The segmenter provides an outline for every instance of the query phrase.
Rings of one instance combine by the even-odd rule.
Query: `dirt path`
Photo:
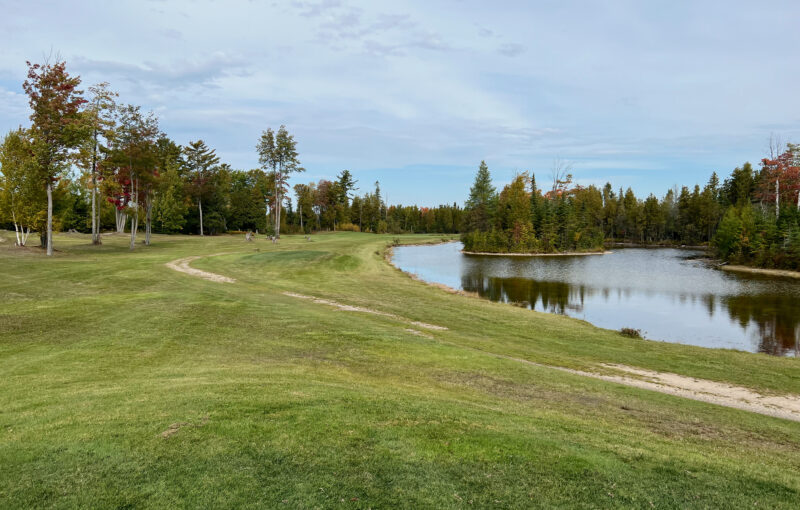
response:
[[[217,274],[193,268],[189,266],[189,263],[193,261],[201,258],[221,255],[225,255],[222,253],[218,254],[203,256],[194,256],[178,259],[167,263],[166,266],[174,270],[211,281],[222,283],[234,283],[236,280],[232,278]]]
[[[601,379],[687,398],[795,421],[800,421],[800,395],[783,395],[777,396],[763,395],[751,389],[719,382],[683,376],[678,374],[652,371],[623,365],[609,364],[604,367],[620,371],[628,375],[610,375],[592,374],[591,376]]]
[[[713,404],[725,406],[774,417],[800,422],[800,395],[781,395],[777,396],[763,395],[751,389],[714,381],[690,377],[672,373],[654,371],[618,364],[602,364],[604,368],[610,369],[622,373],[618,375],[585,371],[537,363],[522,359],[501,355],[495,355],[498,357],[550,369],[654,391]]]
[[[413,321],[409,319],[393,314],[363,307],[344,304],[334,301],[296,293],[287,291],[282,294],[292,297],[311,301],[318,304],[323,304],[337,308],[342,311],[357,312],[365,313],[382,316],[405,322],[424,329],[444,331],[449,329],[447,327],[435,325],[417,321]]]

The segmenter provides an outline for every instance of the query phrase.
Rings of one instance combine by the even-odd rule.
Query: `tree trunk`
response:
[[[52,180],[48,178],[46,189],[47,193],[47,210],[46,243],[46,250],[47,256],[52,256],[53,252],[52,229],[53,204],[52,187]]]
[[[779,181],[780,180],[776,179],[776,217],[779,217],[780,207],[780,194]]]
[[[99,232],[99,205],[97,201],[97,132],[95,129],[94,134],[94,142],[92,160],[92,242],[93,245],[97,245],[101,244]]]
[[[200,236],[204,236],[203,227],[203,219],[202,202],[200,198],[198,198],[199,217],[200,221]]]
[[[279,189],[276,189],[276,196],[275,219],[275,237],[278,238],[280,237],[280,227],[281,205],[281,201],[280,203],[281,198]]]
[[[269,232],[268,231],[269,221],[270,210],[269,212],[269,200],[267,196],[265,196],[265,233]]]
[[[138,183],[135,177],[132,181],[133,185],[132,202],[133,214],[132,212],[131,219],[130,246],[130,250],[134,250],[135,246],[135,239],[137,234],[138,228],[139,215],[138,206]]]
[[[93,181],[92,198],[91,202],[92,206],[91,216],[92,214],[92,244],[96,245],[100,244],[97,209],[96,177],[93,175],[92,179]]]
[[[299,212],[300,214],[300,222],[301,230],[304,234],[303,220],[302,209],[301,207]],[[800,203],[800,198],[799,200],[799,205]]]
[[[24,242],[22,241],[16,220],[15,214],[12,209],[12,220],[15,229],[16,243],[17,246],[24,246]]]
[[[116,228],[116,233],[124,233],[125,224],[127,223],[127,214],[122,211],[117,207],[115,208]]]
[[[134,251],[135,247],[135,239],[137,234],[138,228],[138,209],[131,215],[131,225],[130,240],[130,244],[129,249]]]
[[[146,222],[145,245],[150,246],[152,218],[152,208],[153,202],[150,193],[148,193],[146,205]]]

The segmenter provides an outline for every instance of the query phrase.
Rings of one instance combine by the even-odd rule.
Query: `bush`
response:
[[[358,225],[357,225],[350,223],[341,223],[337,225],[337,230],[340,231],[344,231],[359,232],[361,231]]]
[[[641,339],[642,337],[641,330],[637,329],[624,327],[620,330],[620,334],[623,336],[630,338],[637,338]]]

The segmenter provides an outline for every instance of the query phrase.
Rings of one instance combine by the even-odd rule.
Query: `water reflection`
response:
[[[780,295],[763,294],[754,296],[749,295],[733,296],[725,299],[725,305],[731,319],[737,321],[743,328],[747,328],[750,324],[755,324],[757,328],[757,335],[760,340],[759,347],[759,352],[777,355],[789,355],[800,356],[800,312],[796,303],[796,298],[787,298]]]
[[[669,249],[627,249],[603,256],[535,258],[466,256],[460,253],[460,243],[396,248],[394,262],[400,267],[425,279],[470,291],[492,300],[517,304],[539,311],[562,314],[580,318],[610,329],[629,327],[643,330],[648,338],[711,347],[732,348],[781,356],[800,356],[800,281],[727,274],[708,267],[704,262],[690,258],[698,253]]]

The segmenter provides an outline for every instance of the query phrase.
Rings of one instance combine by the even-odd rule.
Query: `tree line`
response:
[[[180,146],[160,129],[158,116],[135,105],[119,103],[119,96],[104,82],[82,90],[80,77],[70,75],[63,61],[28,64],[28,73],[23,88],[29,100],[31,125],[9,131],[0,143],[0,226],[15,230],[17,246],[26,246],[31,233],[38,233],[40,245],[52,254],[52,231],[91,232],[93,244],[101,244],[101,230],[130,234],[130,249],[135,248],[140,224],[144,223],[144,244],[149,246],[152,232],[210,235],[226,232],[256,231],[279,238],[281,232],[308,233],[318,230],[352,230],[370,232],[458,232],[462,210],[455,204],[432,209],[409,206],[386,206],[377,181],[374,190],[356,197],[356,182],[348,170],[343,170],[335,179],[289,186],[291,175],[303,172],[294,136],[283,126],[263,131],[255,145],[260,168],[238,171],[222,161],[202,139]]]
[[[679,245],[707,245],[724,261],[770,268],[800,269],[800,144],[786,144],[786,146],[773,145],[770,155],[762,160],[757,170],[749,162],[735,169],[722,183],[714,172],[705,186],[672,188],[661,199],[652,194],[643,199],[636,196],[631,188],[615,190],[609,182],[603,187],[573,185],[569,165],[556,163],[546,190],[538,187],[534,173],[521,172],[498,193],[492,182],[486,162],[481,163],[466,203],[461,237],[466,251],[497,253],[554,253],[599,251],[610,242]]]

